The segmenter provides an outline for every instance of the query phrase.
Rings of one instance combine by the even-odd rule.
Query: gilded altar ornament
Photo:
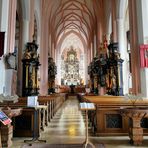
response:
[[[115,89],[116,87],[116,77],[114,73],[113,68],[111,66],[110,76],[111,80],[110,84],[110,88]]]
[[[113,31],[110,35],[110,44],[114,43],[113,42]]]
[[[37,81],[38,81],[38,73],[37,75],[39,68],[40,65],[39,60],[39,56],[37,51],[38,47],[38,46],[34,41],[32,42],[28,42],[26,45],[26,49],[24,53],[23,60],[22,58],[23,66],[23,90],[22,94],[23,96],[38,95],[39,93],[39,89]]]
[[[100,53],[103,53],[104,51],[104,47],[103,43],[100,43]]]
[[[108,47],[108,44],[106,35],[104,35],[103,44],[105,49],[109,48]]]
[[[107,54],[108,52],[108,42],[105,34],[103,37],[103,43],[100,44],[101,52],[103,54]]]
[[[80,62],[78,58],[77,51],[78,50],[73,48],[75,47],[71,46],[70,47],[66,52],[65,50],[65,54],[63,51],[61,58],[62,58],[61,67],[61,74],[62,72],[61,80],[61,84],[72,85],[70,84],[77,85],[83,85],[82,78],[80,72]],[[64,58],[65,56],[65,60]]]
[[[104,35],[103,38],[103,43],[100,44],[100,54],[103,55],[101,54],[105,55],[105,59],[107,55],[108,57],[108,43],[106,35]]]
[[[31,50],[30,52],[28,48],[27,48],[24,53],[24,59],[31,59]]]
[[[54,61],[52,57],[48,57],[48,93],[50,94],[51,93],[55,93],[55,76],[57,73],[57,68]]]
[[[105,34],[103,40],[103,43],[100,44],[100,53],[99,57],[95,57],[88,67],[88,74],[90,75],[90,79],[92,84],[92,92],[94,92],[94,90],[97,86],[97,88],[102,87],[106,88],[106,93],[110,95],[114,95],[118,96],[119,95],[123,95],[123,90],[122,86],[123,82],[122,77],[122,65],[123,61],[120,57],[120,55],[118,51],[118,43],[112,43],[112,35],[111,33],[110,39],[110,43],[108,46],[106,36]],[[96,83],[95,77],[97,77],[97,81]],[[96,75],[98,76],[95,76]]]
[[[29,66],[27,65],[25,66],[26,70],[26,89],[28,86],[28,70]]]
[[[98,78],[97,80],[97,75],[94,75],[94,88],[97,88],[97,84]]]

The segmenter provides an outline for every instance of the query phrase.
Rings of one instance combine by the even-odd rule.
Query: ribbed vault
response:
[[[50,23],[50,32],[52,35],[50,36],[54,37],[54,40],[56,43],[57,46],[59,40],[64,36],[64,34],[70,31],[73,31],[79,33],[84,39],[86,43],[89,43],[91,37],[94,31],[95,26],[96,18],[93,5],[94,5],[92,0],[63,0],[59,1],[56,1],[51,8]]]

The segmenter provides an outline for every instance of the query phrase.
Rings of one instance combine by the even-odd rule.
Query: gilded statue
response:
[[[31,51],[27,48],[25,51],[24,55],[24,59],[31,59]]]
[[[103,54],[108,56],[108,42],[105,34],[103,37],[103,43],[100,44],[100,54]]]
[[[113,42],[113,31],[110,35],[110,44],[114,43]]]

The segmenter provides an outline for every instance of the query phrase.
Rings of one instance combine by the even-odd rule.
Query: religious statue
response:
[[[53,58],[49,57],[48,58],[48,93],[54,93],[55,91],[55,76],[57,73],[57,68],[54,61],[53,62]]]
[[[14,53],[7,53],[9,54],[5,54],[4,57],[5,68],[8,69],[16,69],[16,57]]]
[[[108,55],[108,42],[105,34],[103,37],[103,43],[100,44],[100,55],[104,55],[106,58]]]
[[[108,44],[107,40],[106,35],[104,35],[103,44],[104,49],[107,49],[108,48]]]
[[[26,48],[24,54],[24,59],[37,59],[38,57],[37,51],[38,47],[38,46],[35,42],[35,41],[31,42],[28,42],[26,46]]]
[[[114,43],[113,42],[113,31],[110,35],[110,44]]]
[[[28,48],[27,47],[24,53],[24,59],[31,59],[31,50],[30,52]]]

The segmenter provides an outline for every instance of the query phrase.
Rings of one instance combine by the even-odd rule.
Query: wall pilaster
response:
[[[144,44],[148,44],[148,31],[147,27],[148,21],[148,1],[146,0],[141,0],[143,1],[136,0],[137,16],[138,32],[138,41],[139,45]],[[144,97],[148,97],[148,67],[142,67],[141,69],[140,67],[141,81],[141,92]]]
[[[138,35],[137,21],[137,16],[136,5],[135,0],[129,0],[129,21],[130,27],[129,25],[130,31],[130,35],[131,39],[130,37],[131,54],[131,61],[132,77],[132,92],[136,94],[140,93],[141,91],[140,73],[140,59],[139,52]]]
[[[128,86],[129,88],[128,83],[129,83],[128,76],[129,76],[127,72],[128,72],[128,57],[126,48],[127,50],[127,48],[125,40],[125,36],[124,23],[124,19],[122,18],[118,19],[117,20],[117,34],[118,38],[119,50],[121,58],[122,59],[124,60],[122,67],[123,69],[122,68],[123,76],[123,92],[124,94],[128,93]]]

